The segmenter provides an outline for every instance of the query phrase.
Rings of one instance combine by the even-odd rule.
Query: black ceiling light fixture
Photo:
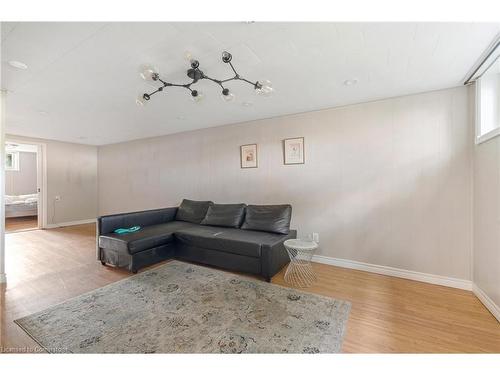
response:
[[[189,90],[193,101],[198,102],[202,100],[204,96],[202,92],[191,88],[191,86],[204,79],[211,81],[217,84],[221,87],[221,98],[226,102],[230,102],[234,100],[235,96],[224,84],[230,81],[236,80],[243,81],[253,86],[256,93],[262,96],[270,96],[273,92],[272,84],[268,80],[252,82],[240,76],[235,69],[231,62],[233,56],[225,50],[222,54],[222,61],[230,66],[235,75],[231,78],[220,80],[212,78],[204,74],[199,68],[200,64],[198,60],[192,59],[190,61],[191,68],[187,70],[187,75],[192,81],[186,84],[176,84],[165,81],[160,76],[157,69],[151,66],[143,66],[140,75],[144,80],[161,84],[156,90],[150,93],[144,93],[137,98],[136,103],[142,106],[146,104],[151,98],[155,94],[162,91],[167,87],[180,87]]]

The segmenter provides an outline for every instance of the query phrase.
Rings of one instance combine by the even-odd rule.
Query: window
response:
[[[500,58],[497,58],[495,62],[490,66],[476,82],[477,112],[477,141],[481,142],[500,134]]]
[[[17,152],[6,152],[6,164],[5,169],[8,171],[19,171],[19,153]]]

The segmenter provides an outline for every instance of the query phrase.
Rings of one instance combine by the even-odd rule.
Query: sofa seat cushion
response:
[[[177,230],[195,225],[186,222],[178,221],[171,221],[171,222],[143,227],[137,232],[121,234],[112,233],[101,235],[99,237],[99,247],[134,254],[149,249],[171,243],[174,239],[172,234]]]
[[[230,228],[226,228],[207,226],[195,226],[178,230],[175,233],[176,240],[185,245],[231,253],[251,257],[261,257],[261,247],[265,245],[272,245],[280,241],[285,236],[276,234],[270,233]]]

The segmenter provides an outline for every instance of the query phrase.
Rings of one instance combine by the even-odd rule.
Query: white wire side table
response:
[[[285,273],[284,279],[286,283],[298,287],[307,287],[313,284],[317,279],[316,275],[312,269],[311,260],[318,246],[316,242],[296,239],[290,239],[283,242],[290,258],[290,263]]]

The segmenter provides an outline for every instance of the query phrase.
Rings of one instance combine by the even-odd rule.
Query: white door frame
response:
[[[6,283],[7,281],[5,269],[5,201],[4,197],[5,193],[5,98],[8,92],[0,87],[0,284]]]
[[[13,136],[6,135],[4,143],[9,142],[31,145],[37,146],[37,179],[38,199],[38,212],[37,216],[38,220],[38,228],[43,229],[47,227],[47,173],[46,150],[46,145],[45,143],[27,140]]]

